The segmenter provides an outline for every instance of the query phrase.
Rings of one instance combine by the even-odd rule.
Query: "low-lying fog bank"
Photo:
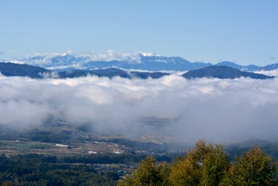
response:
[[[128,132],[144,125],[154,125],[162,131],[172,132],[187,142],[205,139],[215,142],[248,138],[270,138],[278,132],[278,113],[278,79],[262,80],[255,80],[247,78],[230,80],[210,79],[201,79],[187,80],[174,74],[157,79],[149,79],[145,80],[116,78],[111,79],[94,77],[87,77],[71,79],[47,79],[39,80],[17,77],[9,77],[0,76],[0,124],[19,127],[30,126],[39,126],[50,118],[64,121],[69,124],[76,125],[87,124],[92,125],[95,130],[106,131]]]

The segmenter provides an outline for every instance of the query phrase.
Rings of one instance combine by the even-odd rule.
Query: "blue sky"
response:
[[[180,56],[190,61],[202,61],[215,63],[225,60],[233,61],[242,64],[253,64],[264,65],[278,62],[278,0],[272,0],[155,0],[57,0],[0,0],[0,59],[7,58],[19,58],[25,55],[31,55],[35,53],[56,52],[62,53],[69,50],[73,50],[77,53],[86,53],[90,52],[103,53],[107,50],[113,50],[126,53],[141,52],[151,52],[167,56]]]

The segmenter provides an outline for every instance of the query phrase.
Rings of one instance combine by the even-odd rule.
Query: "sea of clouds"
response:
[[[137,79],[126,79],[117,77],[112,79],[92,76],[70,79],[43,79],[39,80],[20,77],[10,77],[0,76],[0,124],[19,128],[27,126],[38,127],[52,118],[60,121],[64,121],[70,125],[77,125],[88,124],[99,131],[114,130],[118,132],[128,132],[146,124],[145,121],[163,121],[159,129],[174,133],[181,139],[185,141],[195,141],[199,139],[204,139],[216,141],[258,138],[270,138],[275,137],[278,131],[278,78],[266,80],[255,80],[247,78],[233,79],[200,79],[188,80],[175,74],[157,79],[149,79],[145,80]]]

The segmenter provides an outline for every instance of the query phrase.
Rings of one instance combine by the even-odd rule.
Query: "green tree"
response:
[[[272,163],[271,158],[270,156],[265,153],[262,149],[258,147],[250,148],[247,152],[243,153],[241,157],[236,157],[236,162],[235,166],[230,168],[231,169],[227,172],[226,176],[221,185],[225,185],[250,186],[268,186],[277,185],[277,182],[275,178],[275,174],[277,166],[276,162]]]
[[[218,144],[208,153],[205,156],[202,167],[202,184],[200,185],[209,186],[218,186],[221,182],[224,176],[226,171],[228,171],[228,170],[230,166],[229,156],[226,154],[223,146]]]
[[[205,156],[213,150],[213,145],[203,140],[201,140],[196,143],[195,148],[191,151],[189,151],[185,157],[176,159],[170,169],[170,174],[169,179],[171,184],[177,186],[185,186],[200,185],[202,178],[202,164],[205,158]]]
[[[138,167],[136,171],[134,171],[132,176],[126,176],[126,178],[118,182],[118,186],[139,186],[143,185],[154,186],[159,186],[168,185],[168,168],[166,164],[167,163],[163,163],[158,165],[154,158],[151,156],[147,156],[146,159],[141,162]]]

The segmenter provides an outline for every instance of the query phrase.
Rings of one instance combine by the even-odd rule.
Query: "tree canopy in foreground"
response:
[[[149,156],[139,164],[136,170],[135,169],[131,175],[128,175],[123,179],[118,182],[118,186],[139,186],[143,185],[156,186],[191,186],[195,185],[208,186],[267,186],[278,185],[276,176],[277,166],[277,162],[272,162],[271,157],[258,147],[254,147],[245,152],[239,157],[235,157],[235,162],[231,161],[223,146],[218,144],[214,145],[203,140],[197,142],[194,149],[189,151],[184,157],[177,157],[172,163],[168,164],[164,162],[158,163],[153,157]]]

